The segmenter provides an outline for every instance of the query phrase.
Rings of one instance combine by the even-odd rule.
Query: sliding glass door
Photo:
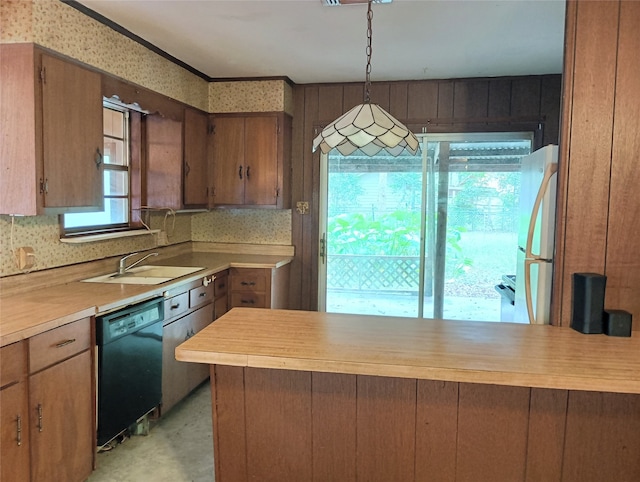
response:
[[[517,242],[516,223],[520,158],[530,152],[532,136],[528,133],[484,134],[430,134],[421,136],[422,152],[419,156],[403,155],[396,157],[380,155],[375,157],[353,155],[345,157],[333,152],[322,156],[319,309],[334,312],[499,321],[500,299],[494,287],[502,275],[515,272]]]

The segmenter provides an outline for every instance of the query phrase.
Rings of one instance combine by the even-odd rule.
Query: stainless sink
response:
[[[205,269],[206,268],[200,267],[160,266],[161,265],[146,265],[135,267],[128,270],[123,274],[113,273],[109,274],[82,280],[84,282],[122,284],[144,284],[149,285],[158,284]]]

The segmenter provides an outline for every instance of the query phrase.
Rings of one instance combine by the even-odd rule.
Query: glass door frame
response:
[[[427,156],[429,142],[456,142],[478,140],[484,140],[493,136],[499,137],[501,141],[530,139],[532,152],[537,148],[536,131],[519,130],[517,131],[494,131],[454,132],[440,133],[436,132],[415,134],[421,142],[422,170],[422,181],[420,231],[420,249],[418,299],[418,318],[424,318],[424,304],[427,248],[431,253],[435,253],[435,222],[428,227],[427,222],[428,212],[434,220],[437,209],[437,187],[435,181],[436,172],[434,159],[429,160]],[[327,299],[327,254],[328,192],[329,154],[320,153],[319,225],[318,280],[318,311],[326,311]],[[440,282],[444,284],[444,277]]]

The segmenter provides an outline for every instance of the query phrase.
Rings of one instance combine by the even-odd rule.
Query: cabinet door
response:
[[[190,109],[185,109],[184,126],[184,163],[183,170],[184,174],[183,187],[183,195],[185,207],[206,207],[208,202],[207,181],[207,149],[208,119],[206,115],[197,111]]]
[[[43,170],[45,194],[44,208],[93,207],[103,208],[103,173],[102,162],[103,140],[103,126],[101,80],[100,75],[71,63],[46,55],[42,55],[42,106]]]
[[[92,394],[92,380],[91,351],[86,351],[29,377],[30,435],[32,462],[32,481],[43,481],[62,480],[70,482],[86,480],[92,471],[95,440],[94,405]]]
[[[0,463],[0,480],[13,481],[29,481],[29,471],[29,432],[28,409],[26,391],[26,383],[20,382],[0,391],[0,448],[1,452]]]
[[[214,122],[213,155],[214,169],[214,205],[240,205],[244,204],[245,154],[245,120],[241,117],[215,117]]]
[[[165,413],[186,396],[190,391],[207,378],[209,371],[209,366],[205,364],[198,364],[176,361],[175,356],[175,348],[213,321],[213,305],[209,304],[163,327],[162,409]]]
[[[276,205],[277,201],[278,177],[278,117],[257,116],[245,118],[245,189],[244,204],[249,205]]]
[[[189,367],[189,363],[179,362],[175,359],[175,348],[189,338],[190,320],[189,314],[163,327],[163,354],[162,377],[162,410],[164,414],[189,393],[188,371]]]
[[[209,304],[192,313],[190,323],[192,336],[213,322],[214,318],[214,304]],[[200,363],[186,363],[189,367],[189,392],[195,388],[201,383],[209,377],[209,365]],[[186,362],[178,362],[182,364]]]
[[[156,208],[162,208],[181,209],[182,205],[182,122],[156,115],[148,115],[146,119],[147,151],[147,169],[146,173],[147,199],[146,205]]]

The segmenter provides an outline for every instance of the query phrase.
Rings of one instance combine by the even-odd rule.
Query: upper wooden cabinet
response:
[[[289,189],[290,174],[291,118],[281,113],[264,113],[266,114],[215,115],[212,120],[214,132],[212,141],[214,205],[280,208],[290,208]]]
[[[0,148],[0,214],[32,215],[94,210],[102,207],[102,184],[103,180],[102,157],[103,142],[101,76],[97,73],[43,52],[31,44],[0,44],[0,118],[2,125]]]
[[[209,131],[208,115],[195,110],[187,108],[184,113],[184,151],[183,174],[183,199],[185,208],[208,208],[208,197],[209,193],[207,171],[207,139]]]
[[[182,121],[156,115],[148,115],[145,120],[146,130],[146,150],[147,154],[146,167],[146,202],[143,204],[150,208],[178,210],[182,208],[182,185],[183,133]]]

